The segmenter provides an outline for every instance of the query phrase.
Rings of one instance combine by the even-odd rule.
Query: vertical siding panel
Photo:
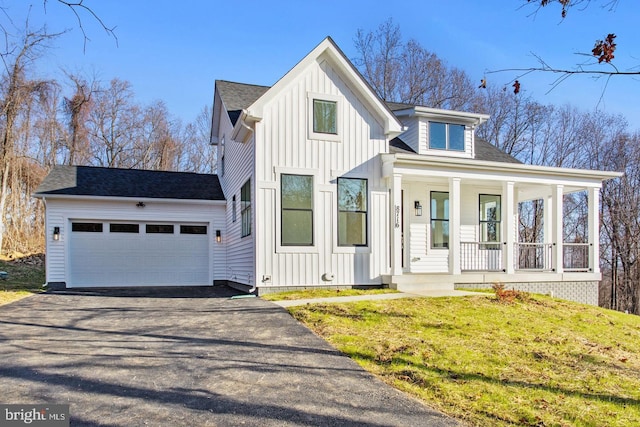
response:
[[[331,284],[349,284],[380,283],[380,275],[387,272],[388,244],[386,197],[386,193],[376,197],[374,189],[385,188],[385,183],[380,178],[378,154],[386,150],[387,144],[381,126],[356,97],[339,74],[333,70],[329,61],[313,64],[265,107],[262,122],[265,138],[264,143],[267,155],[262,156],[265,182],[280,179],[273,174],[274,167],[281,168],[309,169],[317,172],[315,179],[314,210],[315,246],[314,251],[305,252],[300,249],[276,252],[277,241],[280,237],[271,224],[275,224],[279,190],[264,191],[264,211],[260,211],[263,227],[273,227],[262,235],[259,251],[265,260],[264,269],[271,269],[272,285],[311,285],[324,283],[321,278],[324,273],[332,273],[336,279]],[[334,253],[335,218],[336,218],[335,191],[327,191],[327,186],[336,186],[331,171],[354,172],[354,176],[366,177],[369,181],[369,243],[370,253]],[[342,127],[343,137],[341,142],[311,140],[307,139],[308,103],[307,96],[309,92],[342,96]],[[257,271],[258,279],[267,272]],[[345,252],[341,247],[339,252]]]

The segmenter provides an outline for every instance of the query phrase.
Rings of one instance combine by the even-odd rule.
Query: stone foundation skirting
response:
[[[504,283],[505,289],[510,289],[533,293],[549,295],[558,298],[585,304],[597,306],[599,295],[599,281],[576,281],[574,282],[538,282]],[[454,285],[454,289],[490,289],[492,284],[484,283],[460,283]]]
[[[331,290],[352,289],[374,289],[389,288],[385,285],[309,285],[307,286],[261,286],[257,288],[258,296],[275,293],[293,291],[297,291],[313,289],[327,289]]]

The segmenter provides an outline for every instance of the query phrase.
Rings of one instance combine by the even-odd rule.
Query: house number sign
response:
[[[400,215],[401,209],[399,205],[395,205],[395,228],[400,228]]]

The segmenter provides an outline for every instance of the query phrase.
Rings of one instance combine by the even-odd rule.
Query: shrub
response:
[[[517,300],[524,302],[529,300],[530,298],[528,293],[522,291],[505,289],[505,285],[499,282],[495,282],[492,286],[498,301],[502,303],[510,304]]]

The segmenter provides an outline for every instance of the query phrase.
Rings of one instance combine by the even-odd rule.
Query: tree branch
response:
[[[57,0],[59,3],[68,7],[76,17],[78,25],[83,35],[84,40],[83,45],[83,51],[86,51],[87,42],[90,40],[85,30],[79,10],[81,10],[87,13],[98,22],[101,27],[106,31],[109,36],[113,37],[118,47],[118,39],[115,33],[116,27],[108,27],[105,23],[91,7],[85,5],[83,0],[70,1],[68,0]],[[48,0],[44,0],[45,9]]]

